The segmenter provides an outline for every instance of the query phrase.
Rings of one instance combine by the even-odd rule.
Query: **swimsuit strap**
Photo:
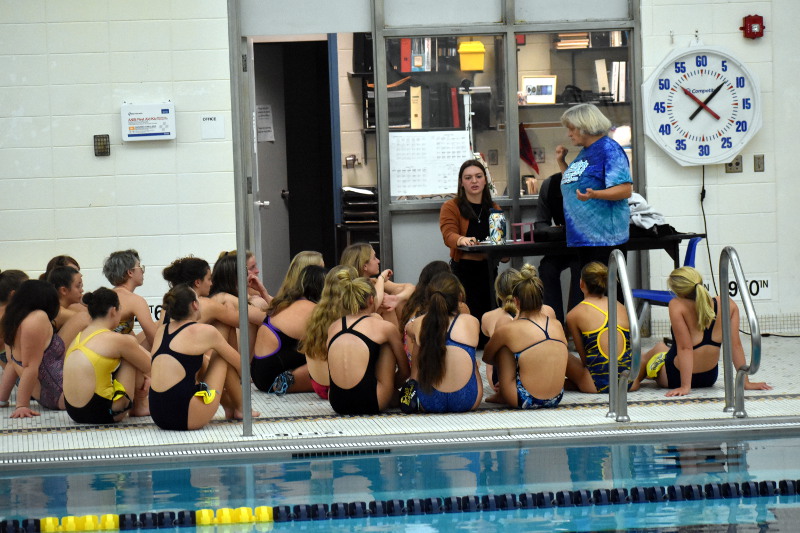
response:
[[[352,330],[359,323],[363,320],[369,317],[367,316],[369,315],[364,315],[353,322],[350,326],[345,328],[346,322],[345,317],[342,318],[343,324],[343,329]]]
[[[86,343],[97,335],[106,332],[112,331],[106,328],[101,328],[92,333],[88,336],[81,342],[81,338],[80,337],[82,332],[78,334],[75,340],[75,347],[81,346],[85,346]]]
[[[562,344],[566,344],[559,339],[554,339],[549,336],[549,316],[546,316],[546,323],[544,329],[540,325],[526,317],[521,318],[528,321],[539,328],[543,333],[545,335],[545,339],[542,339],[534,343],[514,354],[516,359],[518,360],[520,355],[527,350],[541,343],[548,341],[561,342]]]
[[[451,336],[451,332],[457,320],[459,315],[456,315],[453,319],[447,331],[447,338],[450,338]]]

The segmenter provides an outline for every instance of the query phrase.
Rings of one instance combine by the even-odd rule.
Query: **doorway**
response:
[[[321,252],[327,265],[337,264],[335,244],[335,207],[338,203],[334,196],[334,190],[338,191],[340,178],[335,171],[334,154],[338,152],[338,134],[334,136],[332,124],[338,125],[338,105],[331,105],[331,66],[328,40],[303,41],[257,43],[253,45],[253,56],[256,115],[271,117],[272,137],[258,138],[256,145],[256,185],[254,189],[254,200],[268,203],[256,209],[254,222],[257,227],[255,233],[260,245],[260,261],[264,283],[273,295],[278,290],[292,257],[301,250],[313,250]]]

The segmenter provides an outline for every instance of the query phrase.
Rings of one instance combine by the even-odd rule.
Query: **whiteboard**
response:
[[[468,159],[474,159],[470,147],[469,131],[464,130],[450,130],[446,131],[389,131],[390,172],[390,195],[394,197],[420,195],[453,194],[457,192],[458,173],[462,163]]]

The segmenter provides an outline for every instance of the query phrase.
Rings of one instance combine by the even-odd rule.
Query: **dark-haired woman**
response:
[[[56,329],[60,330],[64,324],[78,312],[85,312],[85,307],[80,305],[83,294],[83,287],[82,274],[76,269],[70,266],[64,266],[52,269],[48,275],[46,280],[55,287],[59,298],[60,310],[55,322]]]
[[[419,384],[416,391],[420,409],[427,412],[463,412],[476,409],[483,396],[482,379],[479,372],[476,357],[480,328],[478,319],[468,314],[459,314],[459,303],[463,300],[464,290],[457,278],[452,273],[440,273],[433,278],[427,288],[428,311],[408,326],[407,330],[412,350],[412,364],[411,377]]]
[[[308,264],[305,256],[297,255],[293,258],[283,282],[277,294],[272,300],[263,324],[258,328],[251,368],[253,382],[259,390],[280,395],[290,392],[309,392],[313,391],[305,356],[297,350],[299,340],[305,336],[307,324],[320,297],[325,277],[325,269],[319,264]],[[317,260],[322,261],[321,254]]]
[[[206,324],[214,324],[218,322],[230,328],[239,328],[239,318],[238,307],[220,302],[209,297],[212,285],[211,269],[209,263],[203,259],[189,256],[175,260],[162,271],[162,275],[171,288],[181,284],[186,284],[196,292],[200,306],[200,318],[198,322]]]
[[[406,380],[409,375],[408,365],[397,326],[374,315],[375,286],[365,278],[351,279],[348,270],[340,270],[335,280],[341,299],[341,307],[347,314],[330,325],[327,336],[328,342],[327,358],[330,375],[329,399],[332,407],[338,414],[375,414],[387,408],[396,393],[398,385]]]
[[[31,410],[30,403],[31,399],[37,399],[41,405],[47,408],[61,410],[65,409],[63,391],[63,361],[65,349],[63,342],[53,329],[52,322],[58,314],[59,304],[57,292],[51,284],[38,280],[29,280],[22,283],[7,307],[2,320],[3,335],[10,366],[19,378],[15,409],[11,415],[12,419],[39,416],[39,412]],[[0,401],[7,404],[9,397],[0,397]]]
[[[608,391],[609,381],[616,381],[616,377],[609,377],[609,336],[608,319],[609,301],[606,295],[608,268],[600,262],[590,262],[584,266],[581,272],[580,287],[585,299],[569,311],[566,318],[567,327],[574,341],[576,349],[580,357],[570,356],[565,377],[583,393],[604,393]],[[616,301],[618,322],[617,327],[618,371],[630,370],[631,362],[630,326],[625,307]],[[638,383],[634,386],[629,386],[630,390],[637,390]]]
[[[80,272],[80,267],[77,261],[72,257],[68,255],[58,255],[50,259],[46,266],[45,272],[40,275],[38,279],[43,281],[47,281],[49,275],[52,270],[59,267],[64,267],[66,266],[71,267]]]
[[[193,430],[205,426],[215,414],[220,404],[227,377],[230,373],[240,381],[240,356],[213,326],[199,323],[199,303],[195,292],[184,283],[173,288],[165,295],[163,305],[169,314],[170,320],[158,328],[152,353],[151,383],[149,395],[150,412],[155,424],[164,429],[179,430]],[[213,351],[202,382],[198,380],[198,373],[203,364],[203,353]],[[226,411],[236,408],[235,404],[225,405]]]
[[[525,264],[513,280],[512,293],[519,312],[517,319],[498,328],[484,349],[483,361],[494,365],[499,374],[500,393],[508,405],[525,409],[553,408],[559,404],[563,396],[564,378],[567,365],[568,353],[565,335],[561,323],[542,312],[543,300],[542,283],[531,265]]]
[[[235,252],[223,252],[215,264],[211,274],[211,288],[209,294],[209,298],[232,309],[236,309],[238,314],[238,302],[237,261]],[[257,305],[248,304],[249,342],[248,354],[252,357],[258,327],[263,323],[267,309],[267,305],[259,296],[254,299]],[[235,328],[219,320],[211,322],[235,349],[239,350],[238,333],[238,319]]]
[[[441,233],[445,244],[450,249],[451,265],[452,270],[466,290],[466,303],[472,315],[479,319],[488,311],[494,307],[491,297],[491,286],[496,276],[496,269],[489,263],[486,254],[460,251],[457,247],[475,245],[488,238],[490,210],[499,208],[492,200],[490,191],[487,185],[486,169],[479,160],[467,160],[461,166],[459,173],[456,197],[445,202],[441,207],[439,220]]]
[[[115,291],[103,287],[84,295],[83,301],[87,306],[91,321],[88,327],[79,333],[66,352],[64,363],[64,396],[67,413],[76,422],[90,424],[108,424],[120,421],[127,416],[146,416],[150,413],[147,404],[147,388],[149,383],[150,361],[149,353],[137,343],[133,336],[120,334],[111,330],[119,324],[120,305],[118,296]]]
[[[24,272],[20,270],[9,269],[0,273],[0,339],[3,339],[2,320],[7,306],[15,292],[23,282],[29,279],[28,275]],[[5,350],[5,345],[4,341],[0,347],[0,367],[9,370],[3,372],[0,382],[0,398],[6,398],[6,401],[0,401],[0,407],[7,407],[9,404],[8,399],[16,383],[17,375],[7,365],[8,361]]]

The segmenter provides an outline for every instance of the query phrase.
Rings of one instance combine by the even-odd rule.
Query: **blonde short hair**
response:
[[[588,103],[582,103],[568,109],[561,115],[561,124],[566,127],[572,127],[576,128],[586,135],[606,135],[612,126],[611,122],[595,105]]]

